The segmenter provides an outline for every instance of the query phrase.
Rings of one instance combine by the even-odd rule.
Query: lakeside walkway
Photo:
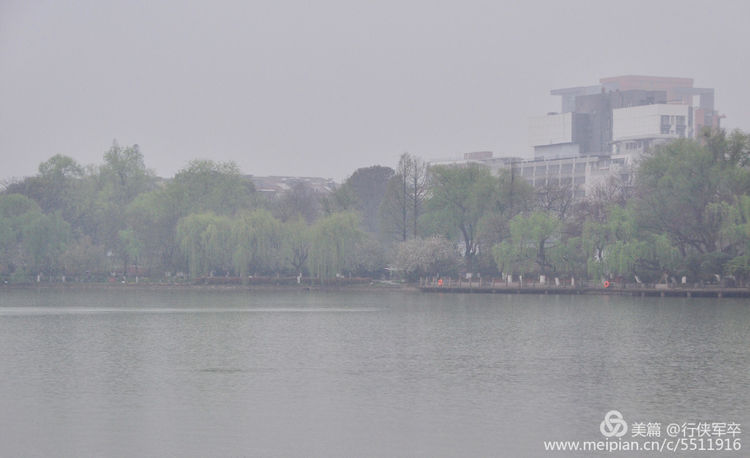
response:
[[[423,292],[430,293],[473,293],[496,294],[540,294],[579,295],[583,294],[596,295],[614,295],[652,297],[683,297],[746,298],[750,297],[750,288],[704,287],[646,287],[642,286],[620,287],[562,286],[535,284],[530,285],[508,284],[503,282],[457,281],[446,279],[445,283],[440,283],[432,281],[420,281],[419,289]]]

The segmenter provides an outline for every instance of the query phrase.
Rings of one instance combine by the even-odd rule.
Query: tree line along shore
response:
[[[750,135],[743,132],[708,131],[698,140],[675,140],[642,157],[632,184],[613,178],[577,200],[571,186],[551,183],[535,188],[508,169],[495,176],[484,165],[430,166],[414,155],[403,154],[396,169],[376,165],[359,169],[332,192],[319,192],[301,180],[281,195],[267,196],[255,190],[252,181],[234,164],[195,159],[171,178],[160,179],[146,167],[144,156],[137,145],[123,147],[115,144],[105,153],[102,164],[83,166],[70,157],[57,155],[40,164],[37,175],[4,183],[0,198],[0,278],[6,285],[41,281],[181,283],[248,283],[263,278],[286,278],[289,282],[346,283],[346,279],[390,280],[417,283],[420,278],[526,278],[541,278],[585,282],[721,284],[744,287],[750,275]]]

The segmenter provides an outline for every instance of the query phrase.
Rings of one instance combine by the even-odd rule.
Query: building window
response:
[[[585,172],[586,166],[586,164],[584,163],[576,163],[575,165],[575,169],[576,173],[581,173]]]
[[[535,174],[538,176],[540,176],[546,174],[546,166],[537,166],[535,170]]]
[[[660,129],[661,134],[669,134],[670,132],[671,127],[670,116],[664,115],[662,115],[661,118],[661,131]]]
[[[533,167],[526,167],[524,168],[523,169],[523,176],[525,177],[529,177],[533,176]]]
[[[585,177],[583,176],[576,176],[574,180],[574,184],[581,184],[585,183]]]
[[[573,170],[573,164],[563,164],[562,167],[562,174],[571,174]]]

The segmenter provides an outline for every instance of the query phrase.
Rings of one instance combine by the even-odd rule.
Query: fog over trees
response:
[[[614,179],[602,184],[582,200],[574,200],[572,189],[563,185],[534,188],[507,169],[495,175],[482,165],[428,167],[420,158],[404,153],[395,170],[379,165],[358,169],[333,192],[324,194],[301,182],[275,197],[263,196],[234,163],[195,159],[170,179],[157,178],[148,168],[139,146],[111,145],[98,165],[83,166],[68,156],[56,155],[40,164],[36,175],[6,184],[0,195],[0,278],[7,282],[46,280],[89,281],[140,277],[141,281],[192,281],[214,277],[244,281],[257,276],[305,277],[325,282],[338,276],[416,280],[422,276],[454,276],[469,273],[498,278],[502,274],[600,280],[667,282],[686,276],[691,283],[726,277],[745,285],[750,274],[750,135],[742,132],[707,132],[699,141],[678,140],[662,146],[641,159],[634,186],[626,186]]]

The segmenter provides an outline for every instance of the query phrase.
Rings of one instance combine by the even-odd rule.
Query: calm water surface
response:
[[[739,422],[750,432],[750,303],[740,300],[558,296],[428,295],[416,293],[307,293],[0,290],[0,456],[544,456],[543,440],[602,440],[599,425],[608,410],[619,409],[628,421],[686,422],[703,420]],[[744,432],[744,447],[750,449],[749,432]]]

